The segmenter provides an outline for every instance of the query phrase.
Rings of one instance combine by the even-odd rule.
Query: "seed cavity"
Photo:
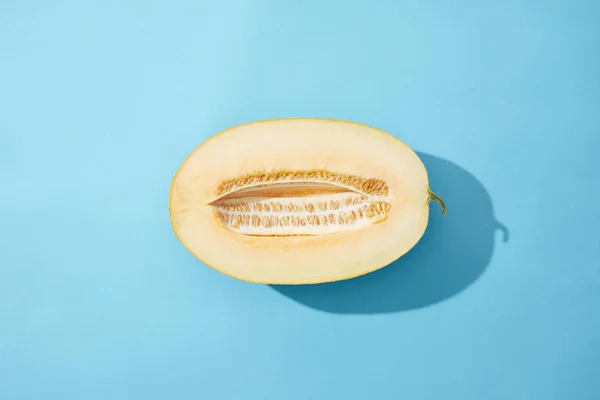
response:
[[[373,224],[384,221],[391,212],[388,184],[379,179],[340,174],[322,170],[293,172],[285,171],[262,174],[254,174],[223,182],[218,188],[219,198],[209,204],[213,209],[214,215],[223,227],[239,234],[270,237],[283,236],[324,235],[365,228]]]

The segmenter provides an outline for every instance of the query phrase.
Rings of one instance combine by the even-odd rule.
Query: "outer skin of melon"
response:
[[[251,282],[271,284],[312,284],[347,279],[369,273],[389,264],[408,252],[421,238],[428,225],[430,200],[441,200],[430,191],[427,171],[416,153],[407,145],[386,132],[358,123],[325,119],[294,118],[255,122],[231,128],[212,137],[202,144],[186,159],[173,179],[170,195],[170,215],[174,232],[185,247],[205,264],[232,277]],[[217,218],[214,204],[224,200],[223,183],[247,176],[268,176],[282,171],[292,173],[296,171],[322,171],[361,178],[363,183],[375,179],[385,182],[387,193],[385,200],[389,210],[384,220],[363,224],[355,229],[349,224],[328,226],[326,233],[307,227],[318,233],[307,235],[258,235],[239,233],[244,226],[235,229]],[[262,197],[270,196],[269,188],[279,188],[278,182],[262,182]],[[246,231],[271,230],[249,224]],[[227,217],[234,221],[245,220],[240,213]],[[336,182],[327,184],[328,189],[336,188]],[[276,228],[285,233],[288,227]],[[312,219],[319,223],[319,216]],[[243,190],[238,196],[244,198]]]

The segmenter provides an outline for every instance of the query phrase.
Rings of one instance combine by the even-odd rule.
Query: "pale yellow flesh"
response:
[[[206,264],[230,276],[251,282],[289,284],[317,283],[345,279],[368,273],[385,266],[409,251],[424,234],[429,214],[429,187],[427,173],[420,159],[406,144],[386,133],[368,126],[342,121],[315,119],[284,119],[258,122],[232,128],[211,138],[194,151],[181,167],[172,183],[170,209],[173,227],[184,246]],[[283,171],[326,171],[320,175],[302,174],[303,184],[292,188],[288,182],[271,181],[257,188],[248,183],[245,188],[232,188],[223,183],[249,175],[274,174]],[[363,194],[359,189],[372,179],[385,182],[389,191],[375,195]],[[357,187],[346,187],[335,180],[337,175],[362,178]],[[318,204],[321,199],[332,207],[319,210],[308,204]],[[281,224],[286,216],[295,219],[297,227]],[[352,209],[347,199],[361,197]],[[253,216],[262,218],[259,223],[251,223]]]

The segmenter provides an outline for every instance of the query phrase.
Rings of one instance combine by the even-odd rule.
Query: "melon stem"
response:
[[[428,204],[429,204],[433,201],[439,203],[442,209],[442,215],[445,216],[447,212],[446,204],[445,204],[444,200],[430,189],[428,189],[428,193],[429,195],[428,200]]]

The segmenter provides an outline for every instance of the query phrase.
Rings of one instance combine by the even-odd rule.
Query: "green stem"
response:
[[[442,215],[445,216],[447,212],[446,204],[442,198],[436,194],[430,189],[428,189],[429,198],[428,199],[428,204],[430,204],[432,200],[433,201],[439,203],[442,209]]]

